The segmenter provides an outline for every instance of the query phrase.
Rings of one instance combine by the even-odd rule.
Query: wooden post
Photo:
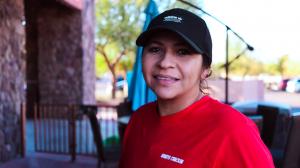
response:
[[[34,105],[34,137],[35,151],[36,151],[40,150],[38,148],[38,144],[40,143],[37,138],[38,132],[39,131],[37,126],[38,119],[37,117],[38,113],[37,115],[38,111],[38,105],[36,102]],[[40,127],[39,127],[40,130],[42,128]],[[39,139],[41,139],[40,137]]]
[[[71,115],[71,117],[69,119],[69,136],[70,140],[69,149],[71,157],[71,161],[74,162],[76,159],[76,110],[74,105],[73,105],[69,108]]]
[[[21,156],[23,159],[26,155],[26,105],[25,103],[21,103],[21,112],[20,117],[21,123],[20,121],[21,125]]]

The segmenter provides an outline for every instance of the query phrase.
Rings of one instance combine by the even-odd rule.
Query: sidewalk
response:
[[[70,155],[58,154],[45,153],[41,153],[35,152],[34,147],[34,133],[33,120],[27,120],[26,127],[26,158],[20,158],[16,159],[0,164],[0,168],[97,168],[97,158],[94,156],[88,156],[76,155],[76,162],[71,162]],[[107,161],[104,165],[103,163],[101,168],[116,168],[119,166],[117,161],[119,157],[119,149],[110,148],[105,151]]]
[[[0,166],[0,168],[97,168],[97,159],[92,157],[82,156],[77,156],[77,158],[75,162],[73,162],[69,161],[71,160],[69,156],[56,154],[35,153],[25,158],[16,159],[5,163]],[[101,168],[117,168],[119,163],[115,162],[109,161],[104,164],[103,163]]]

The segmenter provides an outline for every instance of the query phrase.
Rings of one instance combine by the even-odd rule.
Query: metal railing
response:
[[[86,106],[80,105],[65,105],[43,104],[35,105],[34,120],[34,128],[35,150],[39,152],[57,153],[64,154],[69,154],[72,156],[72,160],[76,160],[76,155],[97,155],[97,149],[94,141],[94,137],[89,116],[85,113],[83,109]],[[95,106],[97,110],[95,115],[98,122],[100,132],[100,136],[102,140],[101,145],[105,148],[119,146],[119,139],[116,106],[108,105],[101,105]]]

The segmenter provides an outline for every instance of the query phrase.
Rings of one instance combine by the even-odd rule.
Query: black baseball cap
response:
[[[145,46],[148,41],[153,35],[153,33],[159,30],[168,30],[174,32],[180,36],[184,40],[197,52],[201,54],[206,57],[209,65],[211,64],[212,60],[212,42],[209,30],[204,20],[195,14],[187,10],[178,8],[174,8],[166,11],[162,13],[157,16],[152,20],[147,28],[144,32],[140,34],[135,43],[139,46]]]

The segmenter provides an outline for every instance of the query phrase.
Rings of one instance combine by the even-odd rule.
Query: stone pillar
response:
[[[82,11],[70,8],[56,2],[43,4],[41,8],[37,20],[38,30],[38,50],[39,56],[38,61],[39,96],[40,103],[54,103],[65,104],[69,103],[76,104],[88,103],[90,104],[95,103],[94,88],[95,83],[94,60],[94,4],[93,0],[85,0],[84,7]]]
[[[85,1],[84,2],[84,9],[82,12],[82,30],[83,57],[83,72],[84,72],[82,80],[83,82],[83,99],[82,103],[85,104],[94,104],[95,102],[95,78],[96,80],[95,71],[95,45],[94,41],[95,37],[94,33],[95,31],[95,19],[94,0],[87,0]]]
[[[23,5],[23,1],[17,0],[1,0],[0,3],[0,162],[6,161],[16,157],[19,154],[21,141],[20,136],[20,106],[21,102],[24,102],[24,98],[25,68],[24,48],[25,36],[24,27],[22,24],[24,14]]]
[[[94,44],[94,0],[82,0],[84,6],[82,10],[78,10],[65,6],[57,1],[45,1],[41,2],[37,0],[28,0],[31,9],[26,10],[30,15],[25,17],[31,19],[31,31],[35,30],[36,35],[32,35],[30,39],[26,40],[34,47],[28,48],[31,50],[30,57],[34,60],[31,64],[32,69],[37,69],[31,72],[32,81],[37,81],[37,86],[33,83],[31,84],[32,88],[27,95],[32,96],[38,95],[35,101],[41,103],[70,104],[91,104],[95,103],[94,89],[95,91],[94,52],[95,49]],[[34,61],[37,63],[34,65]]]

